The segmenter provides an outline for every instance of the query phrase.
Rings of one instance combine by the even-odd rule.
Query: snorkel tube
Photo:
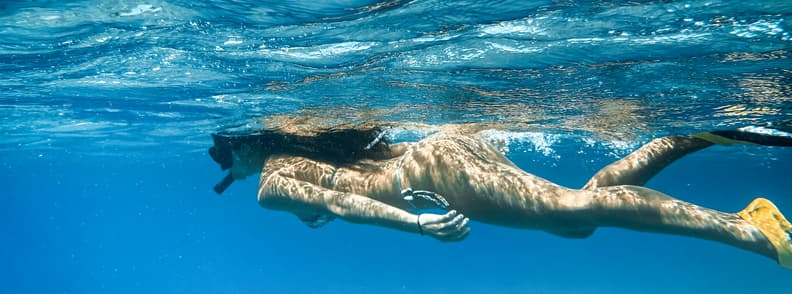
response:
[[[216,134],[213,134],[214,145],[209,149],[209,153],[212,159],[220,165],[222,170],[228,170],[233,165],[232,152],[232,145],[228,137]],[[233,175],[229,172],[221,181],[214,186],[214,191],[218,194],[222,194],[234,181]]]
[[[231,173],[229,172],[220,182],[215,185],[213,189],[219,195],[223,193],[234,181],[234,179]]]

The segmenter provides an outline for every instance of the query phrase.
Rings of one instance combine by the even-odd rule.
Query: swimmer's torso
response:
[[[402,189],[427,190],[442,195],[450,204],[451,208],[461,211],[469,216],[482,215],[491,215],[491,211],[500,211],[499,215],[508,215],[497,202],[501,199],[512,199],[506,195],[487,195],[499,191],[508,191],[509,189],[495,189],[476,183],[496,183],[489,178],[493,175],[503,175],[505,171],[518,170],[513,163],[491,145],[476,135],[463,135],[452,133],[437,133],[419,142],[410,144],[396,156],[382,160],[365,160],[351,166],[338,167],[306,158],[290,156],[271,156],[262,171],[261,185],[267,185],[267,178],[274,173],[314,184],[329,189],[341,192],[347,192],[368,197],[408,211],[425,208],[434,208],[429,202],[415,202],[411,205],[400,193]],[[533,192],[547,194],[548,189],[555,191],[558,186],[538,177],[521,172],[520,177],[530,177],[535,187],[530,188]],[[521,194],[530,193],[525,187],[513,187],[521,190],[512,192]],[[547,197],[552,195],[537,195],[527,195],[527,197]]]

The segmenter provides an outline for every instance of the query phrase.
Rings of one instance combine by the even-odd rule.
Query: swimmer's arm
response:
[[[413,233],[419,233],[418,216],[398,208],[364,196],[332,190],[304,181],[299,180],[274,173],[262,179],[259,189],[259,204],[265,207],[281,210],[297,211],[306,206],[326,211],[347,221],[354,223],[369,224],[387,227]]]

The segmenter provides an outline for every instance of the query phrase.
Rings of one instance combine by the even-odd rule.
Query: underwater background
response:
[[[507,130],[490,134],[506,144],[505,154],[523,169],[567,186],[580,187],[598,169],[655,137],[792,120],[792,2],[788,1],[348,1],[228,1],[89,0],[83,1],[0,1],[0,233],[0,293],[792,293],[792,272],[761,256],[715,242],[691,238],[603,228],[586,240],[565,239],[539,231],[516,230],[472,222],[470,236],[460,243],[442,243],[429,238],[381,228],[336,221],[320,229],[311,229],[289,214],[261,209],[256,203],[256,177],[235,183],[220,197],[211,188],[225,175],[207,154],[212,131],[266,127],[259,118],[282,114],[352,122],[376,119],[420,123],[497,122]],[[673,164],[646,185],[675,197],[722,211],[739,211],[758,195],[771,199],[787,217],[792,216],[792,149],[750,146],[717,146],[695,153]],[[396,140],[421,136],[407,131],[390,134]]]

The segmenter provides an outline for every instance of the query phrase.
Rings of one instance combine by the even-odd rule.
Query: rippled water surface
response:
[[[207,292],[212,293],[481,293],[748,292],[761,291],[787,293],[792,275],[760,257],[708,241],[613,230],[600,232],[587,241],[569,241],[538,232],[513,231],[477,224],[470,239],[460,244],[440,244],[390,231],[341,223],[319,231],[307,230],[285,215],[261,211],[252,200],[256,180],[237,184],[219,201],[209,188],[222,174],[205,154],[211,132],[230,127],[250,128],[265,125],[258,118],[281,114],[316,117],[330,121],[384,120],[438,124],[453,122],[496,122],[506,130],[491,134],[508,143],[510,157],[521,167],[566,185],[580,186],[593,171],[652,137],[792,120],[792,2],[788,1],[340,1],[178,1],[86,1],[1,1],[0,15],[0,160],[8,204],[2,207],[6,271],[15,272],[1,279],[15,293]],[[723,210],[736,211],[760,194],[774,199],[782,210],[792,214],[792,152],[780,148],[722,147],[699,154],[661,174],[652,186],[675,196]]]
[[[668,133],[779,120],[790,116],[790,49],[789,14],[792,8],[788,1],[763,1],[739,4],[728,1],[590,1],[311,1],[46,1],[2,4],[0,16],[0,74],[2,127],[7,135],[1,142],[4,149],[34,145],[38,148],[67,144],[72,136],[89,137],[109,145],[139,144],[141,135],[154,141],[193,145],[195,141],[205,142],[207,133],[229,124],[250,122],[255,117],[279,113],[332,109],[326,116],[437,122],[504,120],[550,131],[571,130],[625,134]]]

